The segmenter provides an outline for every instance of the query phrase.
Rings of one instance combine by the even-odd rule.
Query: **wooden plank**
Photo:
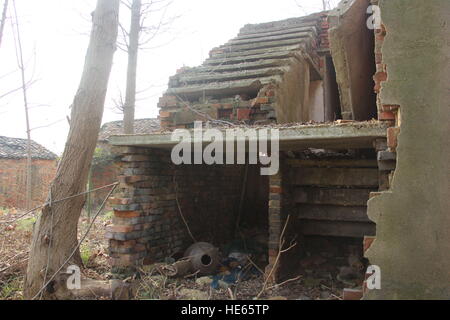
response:
[[[321,160],[319,159],[315,160],[289,159],[285,162],[293,167],[321,167],[338,168],[343,167],[343,168],[347,167],[356,168],[377,168],[377,160],[373,159],[374,160],[366,159],[339,159]]]
[[[301,204],[297,205],[298,215],[298,219],[316,220],[337,221],[360,222],[371,222],[367,214],[367,206],[342,206],[320,205],[315,205]]]
[[[315,186],[346,186],[369,187],[373,187],[378,188],[378,170],[370,168],[294,168],[294,175],[293,184],[296,185],[306,186],[310,185]]]
[[[298,187],[294,189],[294,200],[296,203],[309,204],[325,204],[330,205],[353,206],[366,206],[371,191],[377,191],[372,189],[340,189],[336,188],[332,189],[327,189],[308,187]]]
[[[376,228],[375,224],[371,223],[353,222],[339,222],[317,221],[310,221],[306,220],[299,223],[300,230],[303,235],[335,236],[336,237],[349,237],[364,238],[364,236],[375,236],[376,232]]]

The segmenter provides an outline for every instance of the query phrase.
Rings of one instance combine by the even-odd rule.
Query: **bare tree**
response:
[[[76,196],[85,190],[90,165],[97,141],[104,107],[105,98],[117,40],[118,26],[119,0],[98,0],[93,17],[93,25],[81,80],[72,105],[70,130],[68,136],[64,152],[57,170],[56,176],[50,188],[48,200],[35,224],[25,282],[24,295],[27,299],[43,298],[47,299],[54,298],[59,299],[70,298],[71,294],[67,289],[61,273],[68,264],[81,264],[77,234],[78,222],[85,200],[85,196]],[[66,199],[65,201],[53,202],[60,199]]]
[[[129,35],[128,52],[127,80],[126,87],[126,92],[124,108],[124,134],[130,134],[134,133],[134,117],[135,111],[136,89],[137,67],[138,56],[139,38],[141,27],[141,14],[142,4],[141,0],[133,0],[131,7],[131,22]]]
[[[21,82],[22,80],[21,88],[23,95],[25,114],[26,127],[27,139],[27,151],[26,174],[26,209],[29,210],[32,204],[32,164],[31,141],[31,135],[29,113],[28,109],[27,88],[27,83],[25,75],[25,68],[23,58],[23,53],[20,32],[20,27],[17,12],[15,0],[12,1],[13,6],[15,25],[15,36],[14,34],[16,56],[19,69],[21,73]],[[8,3],[6,1],[5,5]]]
[[[6,16],[8,8],[8,4],[9,0],[5,0],[3,8],[1,21],[0,24],[0,46],[1,46],[3,35],[4,28],[6,23]]]
[[[122,97],[120,97],[118,109],[123,109],[124,118],[124,134],[130,134],[134,133],[134,121],[136,98],[136,89],[137,73],[138,55],[139,49],[145,49],[145,46],[165,27],[173,21],[175,17],[167,19],[165,17],[166,11],[172,1],[162,0],[153,0],[141,2],[142,0],[125,0],[121,3],[131,11],[131,22],[128,30],[120,24],[122,39],[118,43],[119,48],[127,52],[128,56],[127,76],[125,100],[121,107]],[[156,11],[163,11],[158,24],[147,25],[146,21],[148,20],[150,14]]]

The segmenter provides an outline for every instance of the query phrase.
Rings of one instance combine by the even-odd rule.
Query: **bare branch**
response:
[[[3,35],[4,28],[6,23],[6,16],[8,8],[8,4],[9,0],[5,0],[3,8],[1,21],[0,24],[0,46],[1,46]]]
[[[18,91],[23,90],[23,86],[21,84],[21,86],[11,90],[1,95],[0,94],[0,99],[4,98],[5,97]],[[37,82],[37,80],[33,80],[25,83],[25,89],[29,89],[31,86],[33,84]]]

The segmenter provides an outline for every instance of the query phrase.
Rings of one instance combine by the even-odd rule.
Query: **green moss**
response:
[[[23,231],[27,231],[31,232],[33,229],[34,223],[36,222],[36,218],[34,217],[29,217],[31,218],[22,219],[17,222],[17,229]]]
[[[17,277],[10,279],[6,282],[0,283],[0,300],[13,299],[18,300],[16,299],[20,299],[17,297],[21,297],[22,283],[22,278],[20,277]]]
[[[91,250],[89,246],[90,245],[83,243],[80,248],[80,253],[82,261],[84,266],[87,266],[87,264],[92,253],[91,254]]]

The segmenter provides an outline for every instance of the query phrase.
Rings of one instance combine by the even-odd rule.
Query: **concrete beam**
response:
[[[261,43],[272,41],[277,41],[291,39],[298,39],[310,36],[317,36],[315,29],[310,28],[296,33],[283,33],[276,35],[267,36],[263,37],[247,39],[238,38],[230,41],[223,46],[223,47],[239,45]]]
[[[174,87],[180,87],[180,85],[185,84],[212,82],[223,81],[237,80],[253,78],[254,79],[262,78],[275,75],[281,75],[290,69],[286,66],[284,67],[277,67],[248,70],[237,71],[231,72],[210,73],[190,74],[179,74],[175,77],[171,78],[169,86],[173,88]]]
[[[229,72],[236,71],[251,70],[255,69],[275,67],[282,66],[286,65],[292,62],[294,58],[290,58],[286,59],[268,59],[234,64],[216,65],[213,66],[209,65],[196,67],[192,68],[180,74],[182,75],[199,75],[207,73],[216,72]]]
[[[224,50],[220,50],[211,54],[211,57],[205,60],[204,65],[208,65],[237,63],[241,63],[251,61],[257,61],[263,59],[277,59],[288,58],[294,55],[294,51],[302,50],[304,48],[304,44],[297,44],[288,46],[263,49],[249,50],[242,52],[232,52]]]
[[[372,148],[372,144],[375,139],[385,137],[387,125],[380,122],[353,122],[355,123],[335,124],[309,125],[301,125],[294,127],[279,128],[280,150],[301,150],[307,148],[320,148],[335,149],[358,148]],[[151,134],[131,135],[119,135],[110,137],[110,144],[118,146],[137,146],[153,148],[171,148],[178,143],[171,140],[171,133],[155,133]],[[197,140],[193,139],[193,143],[197,142],[201,142],[205,145],[209,143],[203,140]],[[241,136],[240,140],[244,140],[248,143],[249,139]],[[226,144],[227,140],[224,133],[224,138],[223,142]],[[268,139],[271,139],[270,134]],[[241,127],[240,129],[246,129]],[[193,137],[192,129],[191,133]]]
[[[278,35],[282,35],[295,33],[308,31],[317,34],[317,28],[314,26],[317,24],[312,24],[309,26],[297,27],[293,28],[289,28],[276,31],[272,31],[256,33],[252,34],[242,35],[241,34],[233,40],[231,41],[239,40],[264,38]]]
[[[204,96],[212,96],[219,97],[232,96],[236,94],[250,93],[256,93],[265,85],[272,83],[279,83],[283,79],[278,74],[273,76],[241,80],[235,80],[205,84],[199,84],[176,88],[169,88],[166,93],[169,95],[178,95],[183,98],[188,99],[195,99]]]

